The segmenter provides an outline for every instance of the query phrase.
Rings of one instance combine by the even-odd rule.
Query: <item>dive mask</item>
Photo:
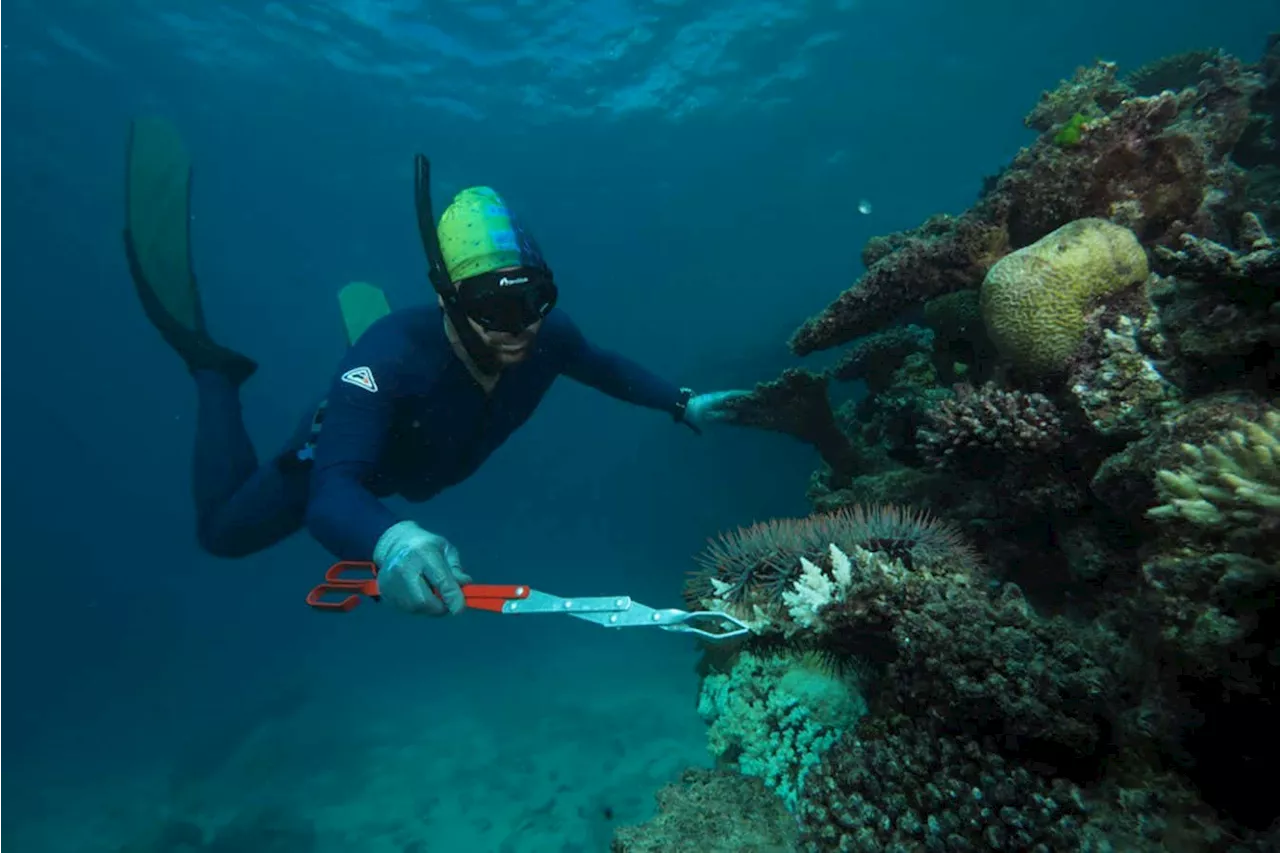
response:
[[[458,304],[470,319],[487,331],[517,334],[544,318],[556,305],[558,290],[549,271],[537,268],[519,267],[511,270],[489,272],[462,279],[457,286]]]

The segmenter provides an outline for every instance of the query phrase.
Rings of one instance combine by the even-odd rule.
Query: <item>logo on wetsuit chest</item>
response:
[[[378,389],[375,379],[369,367],[362,366],[346,371],[341,377],[342,381],[356,386],[372,393],[376,393]]]

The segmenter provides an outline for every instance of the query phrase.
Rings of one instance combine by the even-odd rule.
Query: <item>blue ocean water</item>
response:
[[[560,796],[598,805],[615,796],[639,821],[655,787],[701,756],[692,643],[671,634],[605,631],[568,620],[470,615],[447,621],[414,620],[368,606],[338,618],[308,610],[302,598],[330,560],[305,534],[246,560],[216,560],[198,551],[189,492],[195,389],[138,307],[122,252],[124,143],[130,117],[161,114],[179,126],[195,161],[194,252],[209,324],[221,341],[261,361],[242,397],[259,454],[272,453],[327,382],[344,346],[335,293],[352,279],[378,283],[396,306],[430,299],[413,217],[412,154],[425,151],[435,163],[437,208],[464,185],[497,186],[532,227],[557,274],[564,304],[591,338],[697,390],[748,387],[796,363],[784,346],[791,330],[855,279],[865,239],[967,207],[989,175],[1032,137],[1020,121],[1042,91],[1099,55],[1129,68],[1171,52],[1213,45],[1252,59],[1279,18],[1277,2],[974,2],[859,0],[748,2],[227,2],[10,2],[2,52],[10,89],[3,103],[6,403],[4,670],[4,818],[13,850],[117,850],[178,815],[210,827],[266,799],[318,833],[315,849],[604,849],[612,806],[549,810],[555,821],[537,823],[541,802],[514,808],[511,827],[482,829],[458,802],[434,811],[392,804],[446,796],[467,762],[450,756],[455,775],[396,764],[397,745],[475,737],[487,762],[467,786],[519,803],[508,774],[548,756],[584,761]],[[412,512],[427,527],[449,534],[476,579],[518,582],[565,595],[625,593],[653,606],[675,606],[692,555],[718,530],[802,511],[813,452],[780,436],[723,429],[699,438],[665,420],[566,382],[556,386],[535,418],[470,481]],[[669,720],[615,732],[609,690],[675,697]],[[648,767],[623,794],[600,747],[620,737],[619,756],[670,738],[672,760]],[[363,780],[325,800],[284,796],[329,773]]]

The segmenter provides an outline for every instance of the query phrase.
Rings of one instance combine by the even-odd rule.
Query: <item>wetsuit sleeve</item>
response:
[[[562,368],[563,374],[577,381],[623,401],[674,414],[681,399],[680,388],[620,354],[597,347],[586,338],[572,321],[562,315],[559,320],[563,326],[565,362]]]
[[[366,486],[381,457],[392,422],[398,360],[394,344],[372,327],[348,354],[333,379],[315,451],[305,526],[316,540],[340,560],[370,560],[379,536],[399,520]]]

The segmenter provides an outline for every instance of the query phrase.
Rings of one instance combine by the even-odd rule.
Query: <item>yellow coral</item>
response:
[[[1157,472],[1156,484],[1163,503],[1149,510],[1147,516],[1160,520],[1185,519],[1199,526],[1218,529],[1256,525],[1265,517],[1280,514],[1280,412],[1270,410],[1259,423],[1240,419],[1236,429],[1226,431],[1214,442],[1198,447],[1187,444],[1181,445],[1189,463],[1176,472],[1165,469]]]
[[[981,293],[981,310],[989,335],[1001,354],[1029,373],[1042,374],[1060,370],[1082,342],[1085,331],[1085,312],[1092,301],[1146,279],[1149,271],[1147,255],[1132,231],[1102,218],[1082,218],[1062,226],[1036,242],[1003,257],[991,267],[983,283]]]

